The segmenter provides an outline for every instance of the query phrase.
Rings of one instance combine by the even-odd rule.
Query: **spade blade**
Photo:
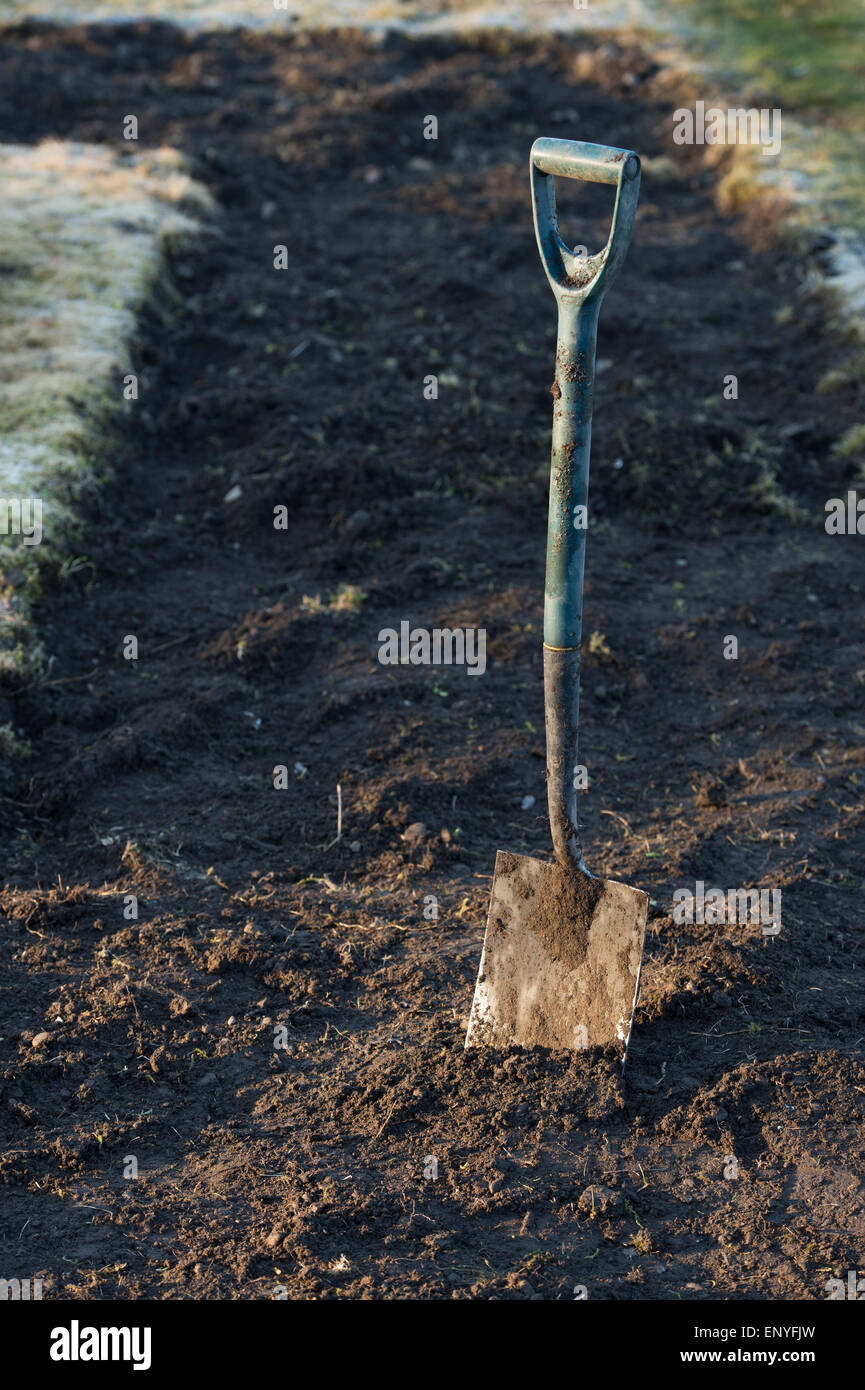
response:
[[[572,1050],[618,1042],[625,1058],[639,983],[648,901],[646,893],[614,881],[596,879],[576,869],[562,870],[557,864],[498,851],[483,949],[465,1046],[514,1044]]]

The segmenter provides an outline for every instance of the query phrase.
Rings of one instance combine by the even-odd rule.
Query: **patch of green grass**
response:
[[[730,105],[773,105],[782,110],[783,167],[805,174],[811,181],[807,203],[818,202],[834,223],[865,229],[865,70],[865,9],[860,0],[664,0],[660,10],[679,19],[683,41],[700,59],[707,83],[719,80],[739,96]]]
[[[820,112],[821,117],[851,130],[865,131],[865,11],[860,0],[667,0],[675,10],[687,10],[697,18],[696,39],[711,57],[714,65],[734,67],[791,110]]]

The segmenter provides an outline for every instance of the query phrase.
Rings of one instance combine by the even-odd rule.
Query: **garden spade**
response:
[[[613,281],[627,252],[639,193],[640,160],[628,150],[554,139],[537,139],[531,151],[531,180],[536,238],[546,273],[558,303],[558,336],[555,377],[543,643],[548,801],[555,862],[498,851],[484,943],[465,1046],[518,1044],[571,1050],[617,1042],[626,1054],[638,987],[648,902],[646,894],[625,884],[596,878],[585,867],[577,821],[577,792],[583,782],[578,760],[578,704],[593,382],[598,316],[603,295]],[[570,252],[558,231],[554,187],[556,175],[613,185],[616,191],[611,231],[605,248],[593,257]]]

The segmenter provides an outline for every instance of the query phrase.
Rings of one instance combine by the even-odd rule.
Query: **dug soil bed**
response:
[[[137,113],[142,145],[181,148],[222,209],[198,244],[175,247],[136,344],[140,397],[104,446],[106,482],[83,503],[87,541],[38,612],[50,666],[37,681],[6,685],[2,712],[33,751],[3,767],[2,1011],[0,1015],[0,1272],[43,1277],[46,1298],[440,1298],[817,1299],[861,1259],[863,1234],[863,784],[865,765],[862,538],[825,535],[823,504],[854,483],[832,444],[862,413],[855,387],[820,396],[815,383],[843,354],[809,292],[808,263],[719,218],[698,153],[670,145],[671,114],[641,53],[567,42],[373,43],[359,36],[188,36],[163,26],[55,29],[32,24],[7,31],[0,59],[0,139],[122,142],[122,116]],[[556,310],[534,246],[528,197],[527,150],[540,132],[632,147],[650,158],[629,259],[601,314],[585,614],[582,750],[591,785],[581,800],[586,858],[594,873],[646,889],[652,902],[640,998],[625,1078],[614,1054],[463,1050],[496,849],[548,856],[540,640]],[[486,671],[379,663],[378,632],[401,624],[486,629]],[[673,922],[673,892],[696,884],[783,890],[782,928]],[[591,187],[566,209],[569,238],[594,250],[605,241],[610,191]],[[426,115],[438,115],[439,140],[423,140]]]

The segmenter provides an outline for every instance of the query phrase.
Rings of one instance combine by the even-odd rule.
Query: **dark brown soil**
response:
[[[281,41],[242,34],[193,38],[144,24],[133,29],[12,29],[0,53],[0,138],[121,141],[123,114],[137,112],[143,144],[179,146],[225,210],[213,235],[172,253],[172,282],[144,315],[137,352],[142,398],[105,451],[111,474],[86,505],[86,559],[44,599],[39,621],[53,663],[39,683],[3,691],[4,709],[34,753],[4,769],[0,1039],[0,1273],[44,1276],[46,1297],[149,1298],[568,1298],[583,1284],[591,1299],[817,1299],[861,1259],[865,1234],[862,878],[865,739],[861,538],[825,535],[822,506],[855,476],[831,449],[863,407],[856,387],[820,396],[814,384],[844,354],[806,290],[807,263],[778,248],[758,253],[717,211],[697,152],[670,145],[670,105],[640,54],[599,49],[592,76],[575,77],[573,44],[368,44],[349,35]],[[645,177],[631,254],[601,314],[585,625],[583,755],[592,783],[581,805],[591,871],[647,889],[651,902],[643,980],[625,1080],[614,1056],[462,1050],[496,850],[547,854],[540,636],[555,307],[533,245],[527,155],[537,134],[578,136],[676,159],[676,178]],[[406,618],[421,626],[484,626],[488,671],[379,665],[376,635]],[[783,889],[783,930],[674,923],[672,892],[696,884]],[[563,214],[570,242],[604,243],[608,191],[589,187]],[[289,246],[291,272],[273,271],[273,245]],[[428,112],[440,117],[439,142],[421,138]],[[122,658],[125,635],[139,636],[138,662]],[[423,398],[426,374],[440,375],[439,400]],[[738,375],[739,400],[722,399],[726,374]],[[726,635],[739,636],[739,660],[723,659]]]
[[[588,935],[594,913],[603,891],[603,882],[576,869],[555,862],[543,876],[532,903],[527,923],[528,929],[537,934],[550,958],[562,962],[567,968],[574,969],[584,961],[588,948]]]

